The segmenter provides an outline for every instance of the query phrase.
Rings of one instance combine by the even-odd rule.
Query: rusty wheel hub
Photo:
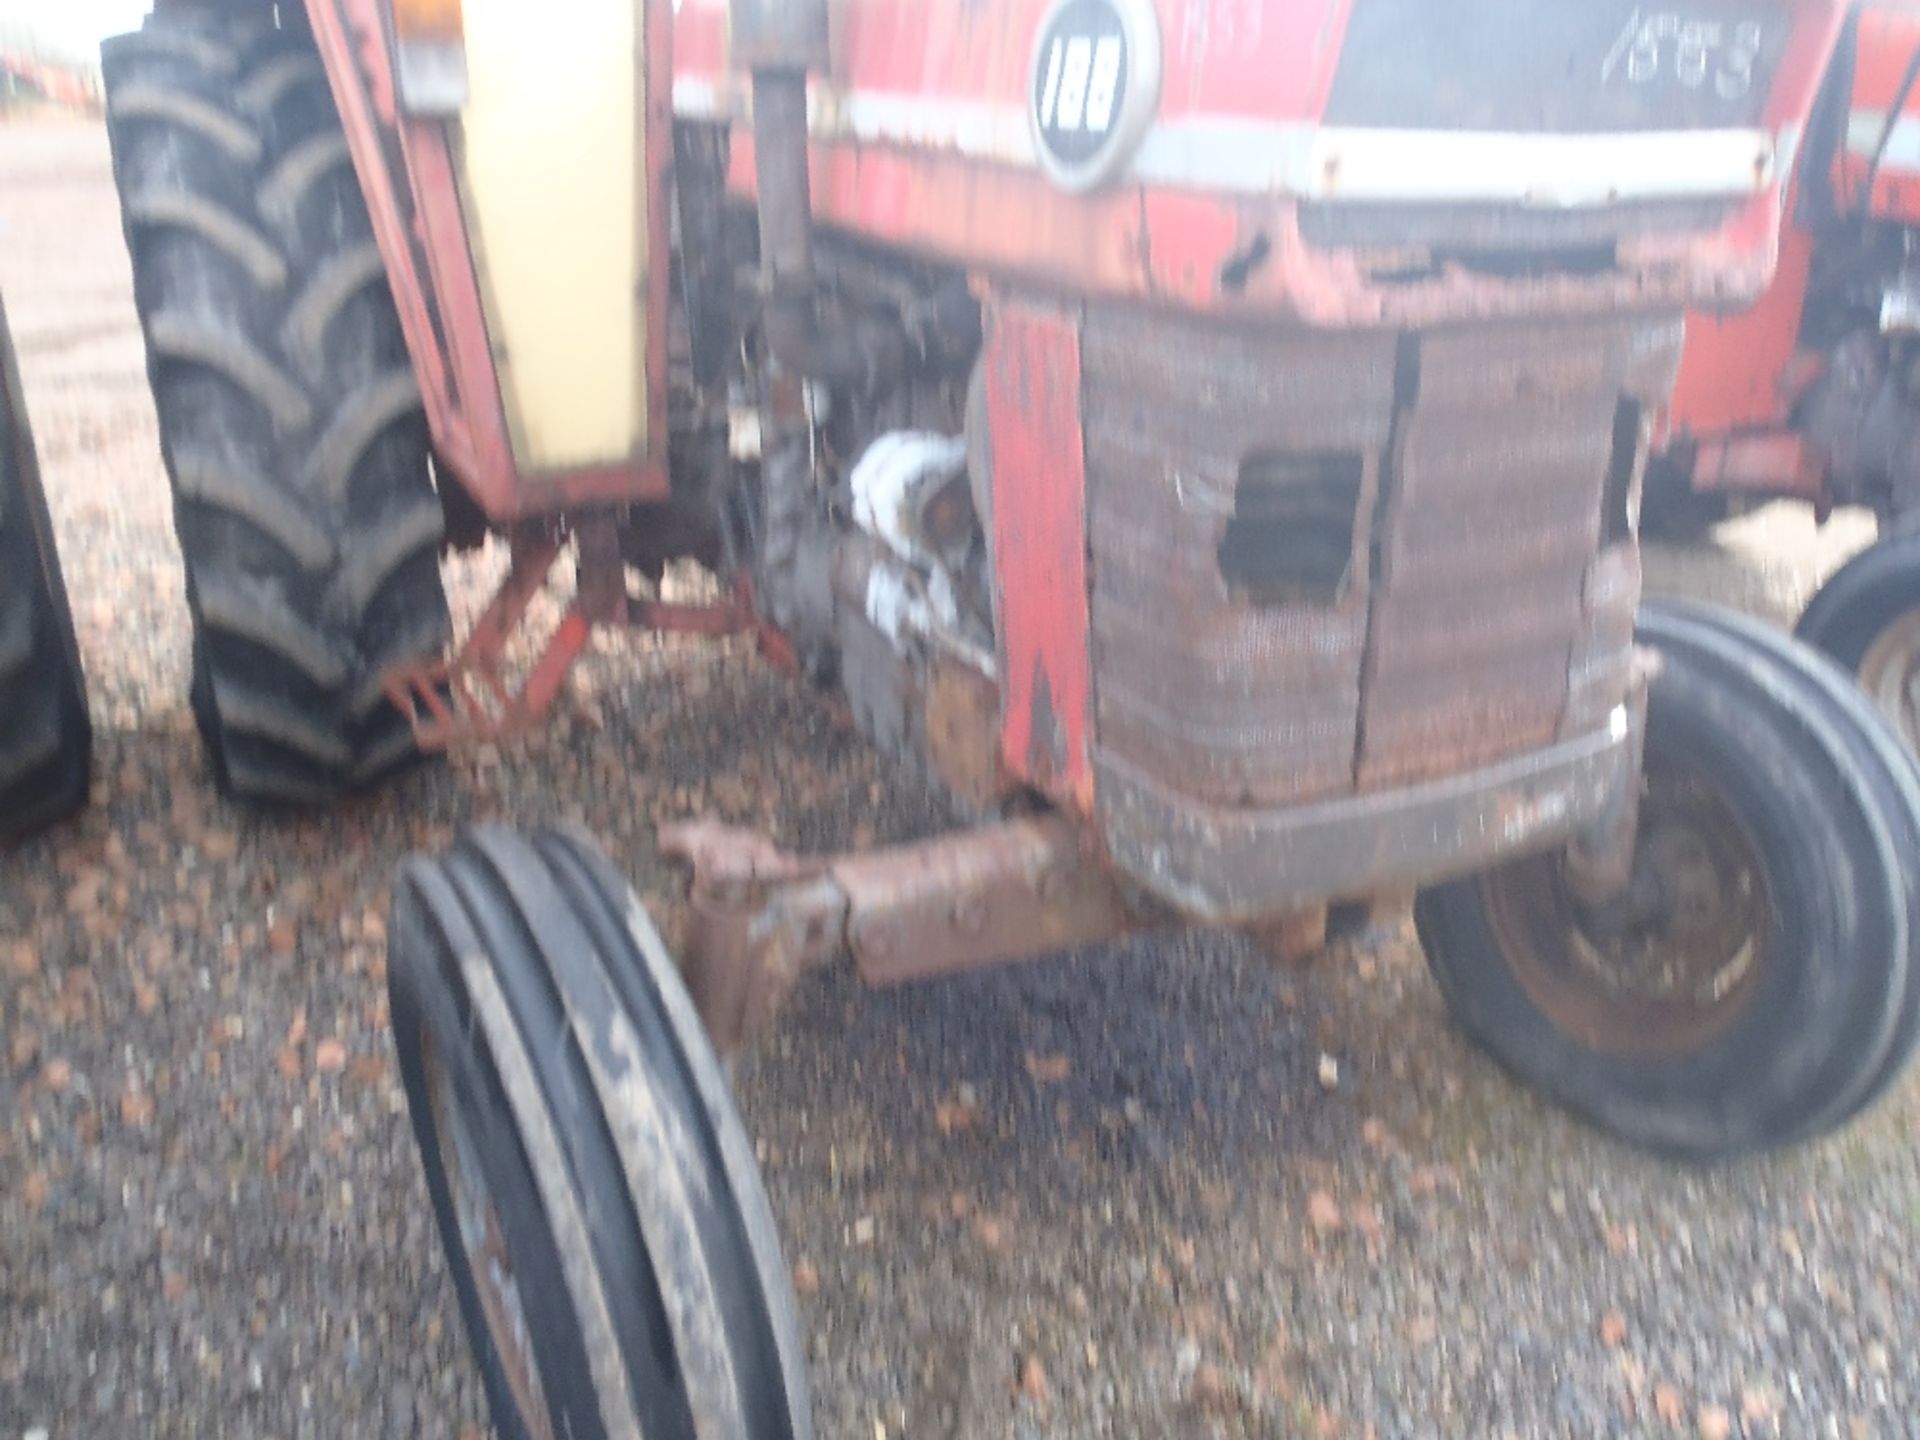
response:
[[[1696,779],[1650,768],[1641,810],[1633,877],[1626,891],[1601,906],[1584,904],[1574,897],[1557,856],[1512,867],[1485,878],[1487,911],[1505,955],[1527,994],[1562,1030],[1603,1053],[1652,1059],[1692,1053],[1727,1031],[1738,1020],[1766,967],[1772,906],[1757,848],[1722,800]]]
[[[478,1146],[455,1096],[452,1079],[430,1035],[422,1034],[422,1060],[442,1168],[447,1179],[462,1246],[491,1338],[519,1414],[533,1440],[555,1440],[526,1316],[500,1216],[487,1185]]]
[[[1920,752],[1920,608],[1913,609],[1886,628],[1864,655],[1858,668],[1859,680],[1877,706],[1891,719],[1909,747]]]

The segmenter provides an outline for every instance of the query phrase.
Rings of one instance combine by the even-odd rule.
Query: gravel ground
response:
[[[802,1298],[820,1434],[830,1440],[1009,1436],[1920,1435],[1920,1362],[1910,1344],[1920,1284],[1920,1090],[1910,1087],[1834,1142],[1708,1175],[1669,1168],[1599,1139],[1508,1084],[1454,1035],[1403,924],[1292,973],[1274,970],[1238,939],[1198,936],[1143,942],[913,991],[867,995],[839,976],[812,981],[739,1077]],[[92,688],[99,775],[89,815],[0,862],[0,1437],[478,1437],[485,1418],[433,1237],[384,1033],[382,917],[394,862],[477,818],[584,820],[672,916],[654,825],[708,808],[803,844],[857,844],[932,830],[942,813],[744,649],[620,641],[599,647],[552,727],[530,743],[472,756],[325,819],[265,822],[213,797],[184,703],[187,623],[100,132],[43,124],[0,130],[0,280],[12,309]],[[1655,557],[1658,583],[1787,617],[1862,534],[1773,511],[1729,527],[1715,552]],[[471,614],[486,562],[456,575],[456,609]]]

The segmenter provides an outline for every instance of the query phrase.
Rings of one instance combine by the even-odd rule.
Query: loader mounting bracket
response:
[[[611,626],[714,636],[751,632],[757,627],[750,595],[741,590],[707,606],[678,604],[630,593],[615,520],[598,517],[518,530],[510,536],[511,562],[497,591],[453,656],[394,668],[383,677],[383,692],[411,725],[420,749],[431,752],[512,738],[538,728],[596,628]],[[557,626],[537,646],[529,663],[515,672],[508,664],[507,649],[522,632],[535,599],[546,589],[570,541],[576,556],[576,589]]]
[[[1064,817],[1045,816],[1015,820],[866,854],[811,858],[789,855],[760,834],[705,819],[668,827],[661,834],[662,851],[691,867],[693,925],[681,964],[691,993],[717,1048],[724,1053],[738,1049],[769,1021],[805,971],[850,957],[870,985],[898,984],[1019,960],[1117,937],[1154,922],[1154,914],[1123,893],[1105,860],[1089,852],[1083,831]]]

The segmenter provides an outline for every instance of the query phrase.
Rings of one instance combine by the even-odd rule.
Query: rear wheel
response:
[[[460,1303],[499,1432],[506,1437],[738,1437],[742,1440],[789,1440],[811,1434],[792,1295],[748,1139],[679,977],[638,901],[589,842],[555,831],[523,839],[497,829],[473,832],[441,861],[410,861],[397,886],[388,971],[395,1042],[426,1177]]]
[[[1875,544],[1840,570],[1816,596],[1801,619],[1797,632],[1800,638],[1822,650],[1855,675],[1871,699],[1893,723],[1910,749],[1920,754],[1920,533],[1908,533]]]
[[[323,66],[304,30],[272,28],[273,7],[257,7],[251,20],[176,5],[102,48],[109,135],[187,582],[195,645],[193,708],[221,786],[262,801],[317,803],[379,781],[418,757],[410,728],[380,690],[387,668],[438,654],[450,628],[437,565],[444,518],[430,479],[426,428],[408,354]],[[300,7],[279,6],[293,27]]]
[[[85,801],[89,783],[91,731],[80,661],[4,312],[0,308],[0,841],[20,837],[77,809]]]
[[[1415,914],[1430,963],[1462,1027],[1510,1071],[1631,1142],[1698,1161],[1724,1158],[1800,1139],[1838,1124],[1867,1102],[1910,1047],[1911,887],[1901,843],[1912,835],[1911,799],[1891,800],[1868,733],[1881,723],[1851,700],[1843,677],[1812,655],[1760,646],[1735,627],[1674,622],[1650,605],[1638,637],[1661,661],[1649,695],[1645,771],[1633,881],[1625,894],[1598,908],[1576,899],[1559,856],[1539,857],[1423,894]]]

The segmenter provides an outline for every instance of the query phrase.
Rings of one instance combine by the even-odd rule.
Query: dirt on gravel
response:
[[[1279,971],[1238,938],[1157,938],[938,985],[872,995],[839,975],[814,979],[737,1075],[801,1296],[819,1432],[827,1440],[1000,1440],[1004,1436],[1896,1436],[1920,1434],[1920,1093],[1912,1084],[1836,1140],[1711,1173],[1676,1168],[1617,1147],[1518,1090],[1453,1032],[1404,923]],[[651,838],[659,822],[710,810],[798,845],[861,845],[938,828],[942,810],[742,646],[600,641],[549,728],[528,743],[462,756],[378,798],[317,819],[264,819],[215,798],[185,702],[188,626],[102,133],[86,125],[0,126],[0,275],[19,343],[97,716],[97,784],[86,816],[0,858],[0,1440],[159,1437],[479,1437],[486,1423],[412,1153],[384,1023],[384,916],[395,863],[474,820],[576,819],[596,831],[671,923],[678,900]],[[1788,618],[1865,532],[1774,510],[1730,526],[1710,551],[1653,557],[1656,583]],[[454,568],[455,614],[469,616],[486,583],[486,561]]]

